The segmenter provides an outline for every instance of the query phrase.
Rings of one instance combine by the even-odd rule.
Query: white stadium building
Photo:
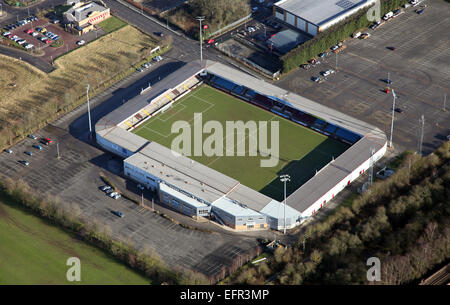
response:
[[[190,62],[157,83],[99,120],[95,127],[97,143],[103,148],[123,158],[125,177],[140,183],[157,193],[160,202],[181,213],[191,216],[214,216],[219,222],[237,230],[262,229],[270,228],[280,230],[295,227],[316,213],[331,199],[368,169],[372,163],[378,160],[386,153],[387,141],[385,134],[377,128],[340,112],[334,110],[218,62],[206,60]],[[282,203],[245,186],[238,181],[185,156],[179,155],[158,143],[149,141],[131,132],[136,127],[177,101],[181,97],[193,90],[203,82],[267,110],[274,112],[315,131],[351,145],[348,149],[321,169],[309,180],[288,196],[286,208]]]

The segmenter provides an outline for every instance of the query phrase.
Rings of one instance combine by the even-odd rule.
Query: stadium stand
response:
[[[290,104],[276,97],[263,95],[236,83],[208,73],[207,75],[203,77],[203,80],[213,87],[239,97],[240,98],[250,102],[255,105],[272,112],[325,135],[329,136],[348,144],[355,144],[361,137],[361,136],[342,128],[340,128],[314,116],[301,111]]]

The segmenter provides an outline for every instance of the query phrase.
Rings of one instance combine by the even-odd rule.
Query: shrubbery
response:
[[[367,284],[366,273],[366,259],[373,256],[381,258],[382,284],[407,284],[419,279],[436,265],[450,258],[450,142],[446,142],[434,153],[426,157],[410,154],[406,156],[394,175],[387,180],[374,182],[369,191],[354,199],[350,207],[340,207],[330,216],[323,221],[309,227],[304,236],[308,236],[305,252],[302,245],[303,235],[293,247],[286,250],[277,250],[266,266],[271,272],[263,272],[256,267],[250,267],[243,271],[246,275],[234,275],[229,282],[238,283],[243,279],[245,283],[262,284],[275,273],[277,283],[284,284]],[[248,279],[249,274],[253,276],[252,280]]]

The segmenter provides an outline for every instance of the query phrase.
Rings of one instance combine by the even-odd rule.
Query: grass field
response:
[[[225,133],[225,121],[278,121],[279,125],[279,163],[273,167],[260,167],[260,160],[269,157],[254,156],[225,156],[225,152],[222,156],[191,156],[192,159],[238,180],[243,184],[280,201],[283,197],[283,184],[276,178],[282,174],[290,174],[291,182],[287,184],[287,193],[290,194],[314,175],[316,171],[332,160],[332,156],[337,157],[350,146],[329,138],[288,120],[249,104],[208,86],[204,85],[178,101],[168,110],[155,116],[134,130],[136,134],[170,148],[173,140],[178,134],[171,134],[171,127],[174,121],[183,120],[189,122],[193,139],[193,123],[194,113],[202,113],[204,125],[206,121],[215,120],[221,122]],[[248,150],[248,131],[246,137],[246,147]],[[269,126],[268,131],[270,144],[271,135]],[[204,141],[208,134],[203,134]],[[222,146],[225,147],[225,140]]]
[[[123,27],[127,25],[126,23],[116,17],[112,16],[111,17],[99,23],[99,25],[105,32],[110,33]]]
[[[0,54],[0,135],[4,135],[6,131],[14,133],[18,130],[32,126],[37,127],[36,121],[46,118],[76,101],[79,97],[85,93],[87,82],[91,85],[91,90],[117,73],[130,69],[132,65],[140,60],[142,56],[148,55],[150,49],[155,46],[155,40],[134,28],[128,25],[120,29],[102,37],[55,60],[54,64],[57,69],[50,73],[46,74],[26,63]]]
[[[150,281],[129,268],[110,257],[100,250],[75,238],[68,233],[14,206],[5,203],[5,199],[0,198],[0,284],[70,284],[74,283],[83,284],[150,284]],[[66,266],[66,262],[69,257],[79,257],[81,264],[81,282],[67,282],[66,273],[70,266]]]

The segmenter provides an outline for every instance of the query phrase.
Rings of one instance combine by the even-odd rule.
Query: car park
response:
[[[77,41],[76,43],[79,47],[80,46],[85,44],[85,41],[83,40],[79,40],[81,41]]]
[[[30,165],[29,164],[29,162],[25,160],[22,160],[18,161],[18,162],[26,166]]]
[[[119,217],[123,218],[124,217],[123,213],[122,213],[119,211],[112,211],[112,213]]]
[[[28,137],[34,140],[38,138],[34,135],[32,134],[31,134],[29,135],[28,136]]]
[[[42,150],[42,146],[37,144],[33,144],[32,147],[38,149],[38,150]]]
[[[23,152],[27,155],[32,156],[32,152],[28,151]]]

